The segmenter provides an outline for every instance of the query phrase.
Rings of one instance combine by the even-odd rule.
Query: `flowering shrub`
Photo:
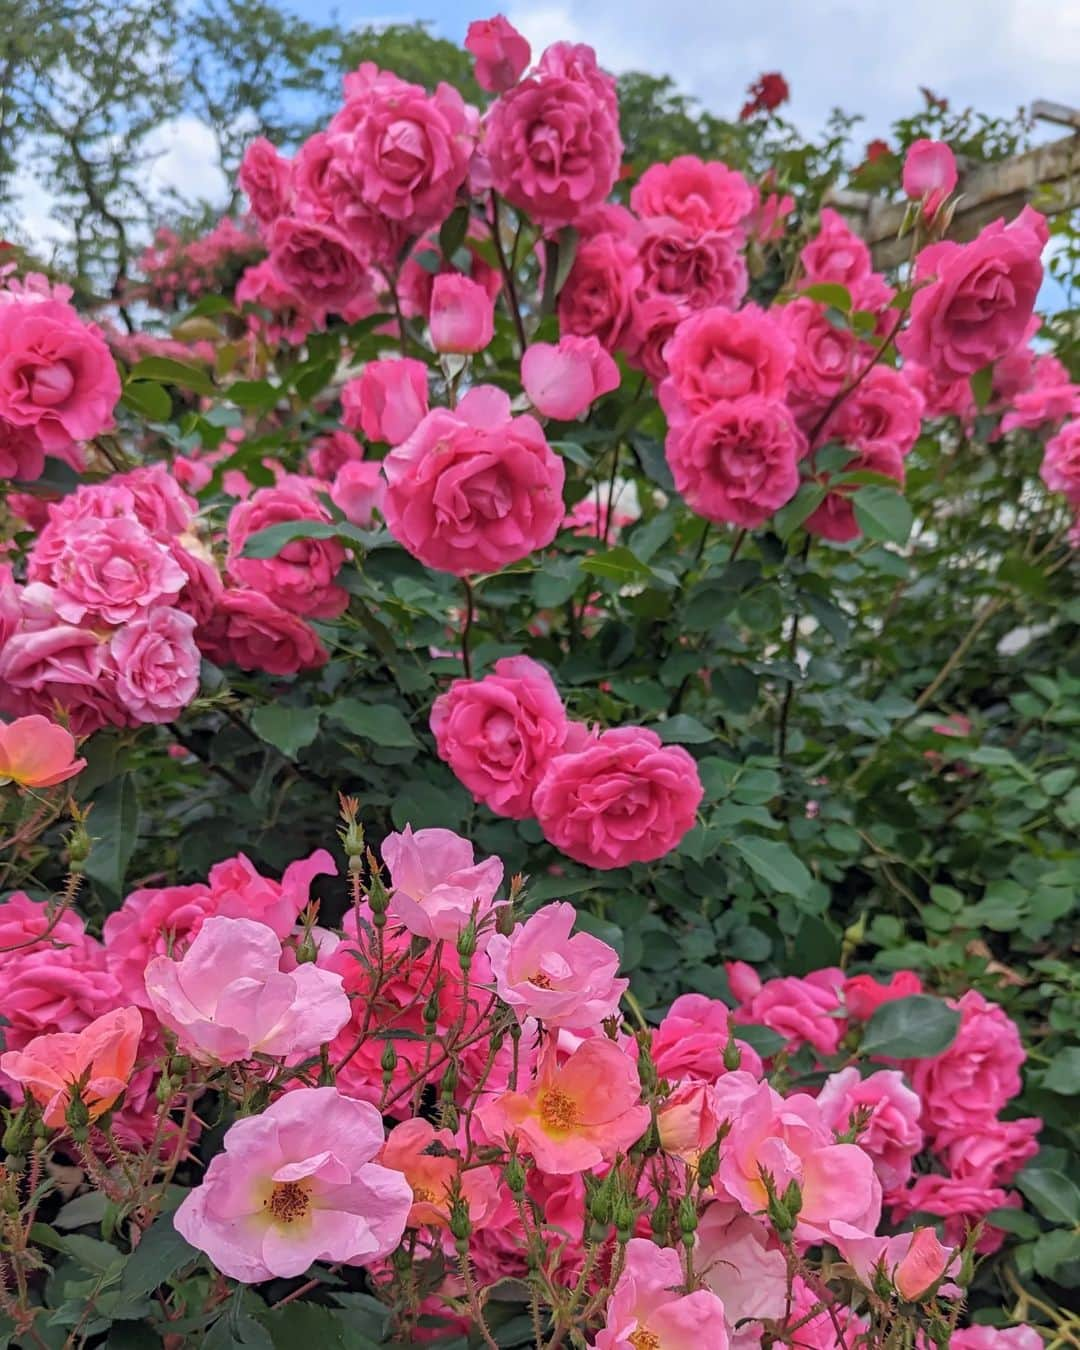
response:
[[[164,233],[144,260],[148,298],[167,310],[200,296],[171,335],[102,333],[41,278],[7,275],[0,296],[0,475],[10,482],[0,604],[0,954],[6,1161],[0,1174],[0,1330],[18,1345],[124,1343],[129,1329],[163,1345],[416,1344],[685,1350],[690,1345],[1018,1347],[1076,1339],[1066,1293],[1079,1276],[1080,1192],[1072,1171],[1079,1011],[1067,955],[1079,873],[1074,569],[1080,466],[1070,348],[1034,315],[1050,225],[1031,207],[964,240],[948,239],[960,181],[951,148],[913,124],[902,174],[910,263],[886,276],[782,132],[783,77],[763,75],[729,136],[740,162],[692,153],[625,165],[615,84],[588,47],[559,42],[537,55],[501,15],[469,28],[485,110],[366,63],[346,76],[341,108],[291,154],[255,138],[239,171],[250,214],[187,246]],[[338,800],[345,876],[325,844]]]

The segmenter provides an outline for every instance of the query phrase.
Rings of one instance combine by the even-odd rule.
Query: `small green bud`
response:
[[[90,1119],[89,1110],[80,1093],[76,1092],[72,1096],[65,1113],[65,1118],[73,1138],[79,1142],[84,1142],[88,1139]]]
[[[691,1243],[698,1226],[698,1216],[696,1202],[687,1194],[680,1199],[678,1210],[678,1224],[684,1243]]]
[[[635,1210],[628,1196],[623,1191],[616,1199],[613,1209],[612,1220],[616,1229],[617,1238],[619,1242],[624,1244],[630,1240],[634,1233],[636,1218]]]
[[[723,1051],[723,1064],[726,1071],[733,1072],[740,1068],[742,1057],[742,1052],[732,1033]]]
[[[650,1216],[650,1226],[655,1238],[660,1239],[666,1239],[671,1225],[672,1213],[670,1203],[666,1195],[662,1195],[659,1199]]]
[[[508,937],[512,934],[515,924],[513,905],[500,905],[495,909],[496,931],[500,935]]]
[[[472,1232],[472,1226],[467,1205],[459,1194],[452,1198],[450,1206],[449,1225],[452,1236],[459,1242],[467,1242]]]
[[[457,941],[457,950],[461,967],[467,973],[477,949],[478,941],[475,919],[471,918],[459,933]]]
[[[19,1111],[10,1113],[0,1144],[5,1154],[23,1156],[29,1149],[33,1134],[33,1119],[26,1104]]]
[[[392,1075],[397,1066],[398,1058],[397,1053],[392,1041],[387,1040],[381,1055],[380,1063],[384,1075],[388,1077]]]
[[[503,1175],[506,1184],[512,1194],[519,1196],[524,1193],[526,1182],[526,1175],[525,1170],[516,1154],[511,1156],[505,1167]]]

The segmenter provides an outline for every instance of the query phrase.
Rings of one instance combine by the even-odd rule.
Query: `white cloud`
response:
[[[155,156],[149,171],[149,181],[152,191],[159,193],[174,192],[188,202],[205,201],[224,207],[229,197],[229,189],[220,161],[216,139],[210,127],[193,116],[182,116],[162,123],[146,137],[146,150]]]

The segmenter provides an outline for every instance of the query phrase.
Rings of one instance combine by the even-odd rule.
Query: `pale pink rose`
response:
[[[617,365],[595,337],[579,337],[568,335],[555,344],[535,343],[528,348],[521,360],[521,382],[530,400],[540,415],[562,421],[573,420],[585,413],[599,397],[618,388],[620,378]]]
[[[783,1251],[771,1243],[769,1231],[758,1220],[744,1214],[736,1205],[717,1202],[710,1205],[701,1217],[696,1236],[694,1265],[705,1285],[723,1301],[732,1350],[747,1350],[760,1344],[760,1319],[783,1319],[787,1297],[787,1266]]]
[[[656,1123],[661,1149],[666,1153],[692,1164],[696,1163],[703,1151],[715,1144],[722,1124],[725,1119],[715,1090],[711,1085],[701,1081],[688,1081],[677,1085],[657,1106]]]
[[[231,576],[241,584],[264,593],[282,608],[307,618],[335,618],[348,606],[348,592],[333,583],[347,556],[344,546],[335,539],[297,538],[290,541],[273,557],[261,560],[242,556],[247,539],[270,526],[296,521],[331,522],[330,514],[316,496],[315,485],[309,480],[289,476],[274,486],[257,490],[248,501],[237,504],[230,514],[227,526],[229,553],[226,565]]]
[[[330,488],[329,497],[350,523],[365,528],[372,526],[375,510],[382,511],[386,488],[381,465],[378,461],[349,461],[340,468]]]
[[[258,591],[245,588],[226,588],[219,598],[212,619],[197,635],[200,648],[217,664],[234,664],[243,670],[259,671],[278,676],[295,674],[302,670],[319,668],[328,661],[328,654],[312,628],[299,617],[281,608],[267,596]]]
[[[967,1130],[977,1134],[1021,1088],[1019,1069],[1026,1057],[1017,1027],[1000,1006],[990,1002],[975,990],[969,990],[958,1000],[949,1003],[961,1013],[960,1027],[951,1046],[939,1055],[914,1061],[908,1070],[913,1086],[923,1102],[923,1125],[932,1136],[946,1130]]]
[[[936,1135],[934,1149],[943,1159],[954,1177],[966,1180],[983,1179],[996,1186],[1008,1185],[1025,1164],[1038,1153],[1037,1137],[1044,1123],[1038,1118],[1023,1118],[1009,1121],[989,1120],[975,1129],[948,1130]]]
[[[494,1211],[499,1201],[498,1174],[490,1167],[471,1167],[464,1170],[461,1165],[461,1148],[450,1131],[437,1129],[427,1120],[414,1118],[402,1122],[390,1130],[378,1158],[381,1164],[402,1174],[412,1190],[413,1200],[407,1223],[409,1227],[434,1226],[445,1229],[449,1226],[451,1202],[455,1188],[459,1188],[473,1227],[482,1226]]]
[[[87,629],[55,623],[20,631],[11,637],[0,652],[0,703],[17,715],[36,712],[54,716],[57,702],[63,708],[70,729],[75,736],[86,736],[106,725],[124,726],[129,717],[114,695],[115,672],[106,636]]]
[[[875,1231],[881,1212],[881,1189],[870,1156],[855,1144],[837,1144],[814,1099],[799,1093],[783,1099],[768,1084],[761,1084],[735,1115],[723,1148],[717,1180],[729,1196],[752,1215],[766,1209],[768,1201],[760,1170],[771,1172],[779,1196],[792,1181],[801,1188],[802,1204],[794,1230],[797,1240],[809,1242],[830,1241],[834,1223],[841,1222],[870,1235]]]
[[[1074,507],[1080,507],[1080,420],[1068,422],[1053,438],[1047,442],[1040,470],[1041,476],[1049,491],[1062,493]]]
[[[613,1042],[602,1036],[584,1040],[562,1065],[557,1064],[553,1045],[543,1054],[537,1078],[526,1091],[507,1092],[489,1099],[478,1108],[475,1116],[493,1142],[514,1135],[522,1153],[531,1154],[541,1169],[557,1175],[584,1172],[627,1151],[649,1127],[650,1111],[640,1103],[641,1086],[635,1062]]]
[[[731,401],[719,401],[707,410],[669,429],[664,451],[677,488],[693,511],[707,520],[753,528],[764,522],[795,495],[800,483],[798,463],[806,444],[784,403],[753,396]]]
[[[455,411],[436,409],[428,414],[404,443],[394,448],[383,462],[388,485],[384,514],[392,535],[425,565],[460,576],[494,571],[550,544],[558,531],[564,511],[562,496],[565,472],[561,459],[551,450],[538,423],[531,416],[510,417],[508,396],[486,385],[472,389]]]
[[[331,482],[340,469],[347,463],[363,461],[365,452],[364,446],[348,431],[336,430],[313,440],[305,458],[311,474],[324,482]],[[343,411],[342,420],[348,422]]]
[[[685,1278],[678,1250],[658,1247],[649,1239],[631,1238],[626,1247],[625,1264],[605,1307],[605,1326],[597,1333],[594,1343],[596,1350],[638,1350],[642,1347],[662,1347],[666,1350],[728,1350],[729,1344],[724,1304],[711,1290],[700,1289],[688,1294],[681,1293]]]
[[[430,722],[440,756],[475,797],[498,814],[524,820],[531,815],[533,794],[552,757],[563,749],[567,733],[567,716],[550,672],[527,656],[500,658],[491,674],[480,680],[456,680],[433,704]]]
[[[51,1128],[63,1128],[73,1097],[79,1096],[93,1122],[111,1108],[125,1088],[131,1075],[142,1032],[142,1018],[137,1008],[127,1007],[105,1013],[77,1032],[54,1032],[33,1038],[20,1051],[10,1050],[0,1056],[0,1069],[41,1106],[44,1123]]]
[[[880,1070],[861,1079],[858,1068],[851,1066],[827,1078],[816,1100],[827,1123],[837,1134],[844,1134],[850,1129],[856,1113],[867,1108],[872,1112],[866,1125],[858,1134],[856,1142],[872,1158],[884,1192],[890,1193],[902,1187],[911,1177],[914,1157],[923,1147],[923,1133],[919,1123],[921,1104],[918,1096],[906,1085],[902,1073],[894,1070]]]
[[[268,139],[259,136],[247,145],[238,172],[239,185],[247,197],[253,214],[262,226],[267,226],[290,210],[293,196],[292,165]]]
[[[337,868],[331,855],[324,849],[317,849],[307,857],[292,862],[285,869],[280,882],[260,874],[244,853],[214,865],[209,871],[209,884],[215,913],[227,916],[252,919],[273,929],[280,939],[288,936],[302,911],[308,906],[310,888],[315,876],[337,876]]]
[[[839,214],[831,208],[821,210],[819,232],[803,249],[800,255],[807,283],[829,282],[842,285],[849,289],[870,275],[872,268],[870,252],[867,246],[850,228]]]
[[[22,891],[13,893],[0,903],[0,970],[29,951],[80,943],[85,936],[85,928],[82,919],[70,909],[63,910],[57,918],[56,902],[34,901]]]
[[[559,331],[563,336],[595,337],[609,352],[631,341],[635,326],[636,296],[642,284],[644,275],[635,243],[612,232],[603,232],[581,242],[558,300]]]
[[[766,981],[757,992],[733,1014],[739,1023],[764,1025],[786,1037],[788,1049],[793,1052],[806,1043],[823,1055],[835,1054],[844,1029],[843,1018],[835,1015],[840,1011],[839,992],[843,983],[843,974],[839,969],[828,968],[803,977],[780,977]]]
[[[386,836],[380,850],[389,874],[389,916],[419,938],[454,940],[474,915],[478,924],[491,909],[503,875],[502,861],[494,856],[476,863],[472,844],[449,830],[434,828],[414,831],[407,825],[403,831]]]
[[[1046,1342],[1034,1327],[1024,1325],[1005,1328],[997,1328],[989,1326],[975,1326],[954,1331],[949,1342],[949,1350],[1044,1350]]]
[[[319,314],[330,312],[340,314],[364,295],[370,286],[366,262],[355,250],[345,235],[331,225],[292,216],[281,216],[271,228],[269,265],[279,285],[288,292],[297,296],[306,309]]]
[[[852,497],[856,487],[849,483],[834,485],[829,475],[824,475],[821,481],[828,490],[825,499],[805,521],[804,526],[809,533],[834,541],[843,542],[858,538],[862,531],[856,519]],[[859,452],[844,466],[843,473],[872,472],[893,479],[902,486],[905,478],[904,456],[895,446],[884,444],[871,444]]]
[[[225,1134],[223,1151],[214,1156],[200,1185],[188,1193],[174,1217],[175,1227],[190,1244],[207,1254],[221,1273],[247,1284],[302,1275],[316,1261],[354,1265],[369,1264],[393,1251],[402,1237],[412,1201],[411,1189],[403,1176],[373,1161],[384,1142],[383,1125],[376,1107],[341,1096],[334,1086],[287,1091],[260,1114],[236,1121]]]
[[[112,636],[110,650],[116,666],[116,697],[137,723],[164,723],[173,720],[192,700],[198,691],[200,667],[199,652],[194,639],[195,619],[177,609],[154,608],[143,616],[127,623]]]
[[[638,251],[644,273],[640,297],[657,296],[674,302],[684,314],[714,306],[735,309],[745,296],[749,280],[746,264],[733,238],[717,231],[699,234],[677,221],[662,218],[644,222]]]
[[[577,536],[590,539],[606,539],[610,542],[615,542],[625,526],[633,523],[638,516],[628,511],[619,510],[617,503],[609,515],[606,502],[599,500],[593,494],[580,500],[566,515],[563,522],[563,529],[572,529]]]
[[[904,358],[923,364],[936,379],[949,380],[966,377],[1004,356],[1023,340],[1043,277],[1041,254],[1047,236],[1044,218],[1028,209],[1007,226],[1000,220],[984,228],[974,241],[963,245],[950,242],[937,243],[921,251],[916,264],[916,281],[931,283],[917,288],[912,303],[910,326],[896,341]]]
[[[421,362],[412,358],[372,360],[366,364],[359,375],[347,382],[342,391],[342,419],[346,426],[361,429],[368,440],[396,445],[409,437],[428,411],[427,367]]]
[[[534,795],[533,808],[545,837],[569,857],[600,870],[658,859],[677,847],[694,822],[704,792],[694,758],[680,746],[662,744],[656,732],[644,727],[619,727],[604,732],[583,749],[554,757]]]
[[[897,971],[890,978],[889,982],[883,986],[870,974],[856,975],[845,980],[843,986],[843,1000],[848,1016],[856,1021],[868,1021],[884,1003],[924,992],[922,982],[918,975],[910,971]]]
[[[13,426],[32,429],[46,454],[65,450],[72,441],[90,440],[112,425],[112,411],[120,397],[120,380],[106,342],[97,326],[84,323],[72,307],[63,300],[45,300],[27,304],[18,301],[0,306],[0,419]]]
[[[76,624],[100,620],[109,625],[119,625],[144,616],[151,607],[172,605],[186,583],[186,575],[166,545],[155,540],[135,519],[116,518],[104,520],[84,520],[71,527],[51,569],[56,614],[66,622]]]
[[[892,1219],[899,1224],[914,1214],[942,1217],[945,1241],[959,1248],[964,1242],[969,1228],[983,1221],[992,1210],[1005,1207],[1020,1208],[1022,1203],[1018,1194],[990,1184],[983,1178],[960,1178],[935,1174],[918,1176],[911,1186],[890,1199]],[[975,1247],[979,1254],[991,1254],[1001,1247],[1005,1238],[1005,1232],[987,1223]]]
[[[429,313],[429,329],[432,346],[439,353],[470,354],[479,352],[489,345],[494,335],[494,318],[492,301],[485,286],[457,272],[442,272],[433,279]]]
[[[631,207],[642,218],[671,218],[686,226],[695,236],[715,231],[737,234],[756,204],[755,193],[742,174],[718,161],[704,162],[694,155],[682,155],[667,163],[652,164],[643,174],[631,192]]]
[[[496,191],[538,224],[548,229],[568,224],[606,199],[618,177],[622,153],[614,81],[598,69],[592,48],[559,43],[548,49],[533,72],[494,102],[486,117],[484,145]]]
[[[481,88],[493,93],[504,93],[518,81],[528,66],[531,54],[529,43],[503,15],[499,14],[488,20],[474,20],[469,24],[464,46],[476,59],[474,75]]]
[[[75,742],[70,732],[49,719],[37,714],[17,719],[9,724],[0,723],[0,786],[13,782],[21,786],[40,789],[54,786],[76,776],[87,765],[84,758],[75,759]]]
[[[772,316],[753,304],[736,313],[716,307],[690,316],[679,325],[664,352],[670,374],[660,387],[659,396],[670,423],[710,410],[717,402],[753,397],[781,401],[795,345]]]
[[[835,1240],[842,1256],[852,1267],[861,1283],[873,1290],[877,1272],[881,1271],[905,1301],[914,1301],[924,1296],[942,1279],[955,1257],[955,1249],[941,1244],[932,1228],[918,1227],[911,1233],[902,1233],[892,1237],[868,1236],[843,1224],[834,1226]]]
[[[798,297],[776,310],[778,322],[793,344],[793,361],[788,375],[786,399],[801,429],[808,433],[814,428],[831,401],[839,395],[849,381],[858,344],[854,333],[849,328],[838,328],[827,319],[825,306],[806,297]]]
[[[179,961],[162,955],[149,961],[145,974],[146,993],[160,1022],[175,1034],[181,1050],[205,1062],[227,1064],[249,1060],[258,1054],[292,1060],[314,1052],[334,1038],[351,1016],[341,977],[308,962],[287,973],[280,970],[282,944],[272,929],[252,920],[214,916],[207,919]]]
[[[532,1016],[550,1027],[563,1027],[585,1031],[596,1027],[605,1019],[616,1014],[629,980],[617,978],[619,956],[610,946],[586,932],[571,933],[577,914],[572,904],[558,902],[543,906],[507,937],[497,933],[489,937],[486,948],[499,997],[514,1010],[521,1022]]]
[[[688,1078],[715,1081],[729,1072],[723,1061],[725,1050],[734,1033],[740,1058],[739,1068],[758,1078],[762,1072],[761,1058],[748,1044],[737,1040],[737,1029],[732,1023],[730,1011],[722,1001],[699,994],[685,994],[677,997],[652,1035],[651,1053],[658,1075],[672,1079]]]
[[[89,521],[97,523],[122,517],[130,522],[136,515],[135,495],[124,486],[114,485],[115,479],[102,483],[81,485],[73,492],[48,505],[48,523],[34,541],[28,562],[28,580],[52,583],[54,566],[67,546],[71,531]]]
[[[949,146],[944,142],[921,138],[909,145],[904,162],[902,176],[903,190],[909,199],[922,202],[924,214],[930,218],[956,187],[958,177],[955,157]]]

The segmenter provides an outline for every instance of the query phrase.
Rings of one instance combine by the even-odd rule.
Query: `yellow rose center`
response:
[[[542,1093],[539,1104],[541,1120],[548,1129],[567,1131],[573,1128],[577,1120],[576,1104],[570,1096],[558,1088],[552,1088]]]
[[[289,1225],[305,1217],[311,1205],[309,1188],[300,1182],[280,1182],[275,1184],[270,1195],[264,1203],[269,1210],[275,1222]]]
[[[542,972],[538,972],[529,977],[529,982],[536,987],[547,990],[551,989],[552,985],[549,977]]]
[[[659,1337],[654,1333],[645,1328],[639,1328],[629,1335],[630,1344],[637,1350],[660,1350],[661,1343]]]

